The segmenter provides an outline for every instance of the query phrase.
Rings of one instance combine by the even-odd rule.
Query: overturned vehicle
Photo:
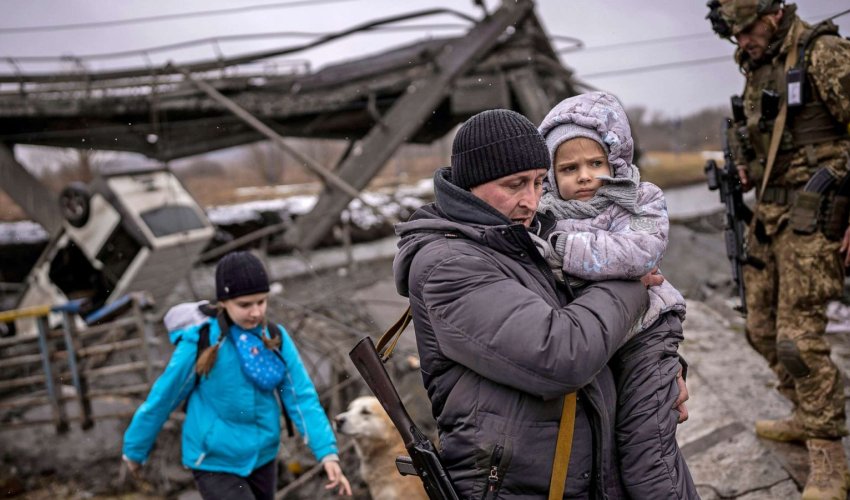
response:
[[[127,167],[104,168],[89,185],[74,182],[62,190],[60,204],[64,218],[61,230],[53,237],[29,274],[17,305],[18,309],[60,303],[72,300],[81,300],[80,315],[88,322],[93,314],[118,298],[133,292],[146,292],[151,299],[154,310],[166,306],[165,300],[180,280],[184,278],[199,255],[211,240],[215,230],[201,208],[167,167],[160,165],[135,165]],[[17,331],[33,331],[28,325],[18,324]]]

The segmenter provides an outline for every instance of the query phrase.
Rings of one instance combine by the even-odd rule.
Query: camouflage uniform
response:
[[[832,439],[847,435],[842,376],[830,359],[830,346],[823,337],[827,321],[825,310],[827,302],[840,296],[844,277],[842,258],[838,251],[846,220],[842,220],[842,234],[827,236],[819,218],[808,235],[796,230],[795,205],[800,191],[819,168],[826,167],[838,181],[848,174],[850,143],[846,127],[850,119],[850,42],[832,34],[815,37],[803,53],[805,58],[807,102],[812,102],[822,115],[805,123],[802,117],[810,108],[795,110],[789,108],[776,159],[748,233],[749,254],[765,263],[763,270],[747,265],[744,272],[748,308],[747,335],[754,348],[765,357],[780,380],[779,390],[796,404],[795,416],[811,438]],[[750,60],[744,50],[738,49],[736,59],[747,78],[743,98],[751,146],[756,152],[745,159],[741,149],[736,150],[736,163],[748,165],[752,181],[760,189],[773,123],[759,127],[763,89],[773,90],[786,99],[785,60],[797,41],[811,33],[812,28],[795,16],[796,5],[786,6],[777,31],[764,57],[757,62]]]

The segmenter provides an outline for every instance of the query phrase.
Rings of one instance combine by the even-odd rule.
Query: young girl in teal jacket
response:
[[[216,292],[221,318],[213,318],[170,332],[170,339],[176,346],[166,369],[154,384],[146,400],[137,410],[124,436],[123,452],[125,462],[134,474],[146,460],[158,433],[170,414],[188,397],[186,416],[182,431],[182,463],[192,471],[203,499],[272,499],[276,490],[276,460],[281,434],[279,397],[288,415],[317,459],[323,463],[329,482],[326,489],[338,489],[340,494],[351,495],[349,483],[339,466],[336,441],[315,389],[292,340],[283,328],[279,327],[280,335],[270,335],[265,319],[269,281],[262,263],[249,252],[234,252],[223,257],[216,267]],[[209,347],[199,354],[197,350],[202,326],[209,330]],[[220,324],[228,329],[223,336]]]

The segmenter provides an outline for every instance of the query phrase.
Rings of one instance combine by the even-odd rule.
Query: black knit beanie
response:
[[[246,251],[230,252],[220,259],[216,268],[216,299],[220,301],[242,296],[265,292],[269,291],[269,279],[263,264],[256,256]]]
[[[548,169],[550,165],[550,157],[545,141],[536,128],[529,120],[520,114],[509,110],[498,109],[481,112],[469,119],[458,131],[453,141],[451,161],[452,182],[459,187],[466,189],[506,176],[533,169]]]

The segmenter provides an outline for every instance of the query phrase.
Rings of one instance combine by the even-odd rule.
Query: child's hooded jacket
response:
[[[613,95],[602,92],[592,92],[565,99],[548,113],[538,129],[547,141],[552,157],[560,144],[557,132],[559,125],[574,124],[597,131],[608,149],[608,159],[612,172],[611,176],[601,176],[605,183],[590,201],[563,200],[558,192],[554,168],[549,169],[545,190],[538,211],[551,213],[558,221],[554,231],[548,238],[558,255],[563,257],[563,270],[566,275],[586,281],[614,279],[638,279],[659,265],[667,246],[669,225],[666,203],[661,190],[652,183],[640,182],[638,168],[633,164],[634,144],[625,110]],[[662,285],[649,288],[650,305],[641,323],[641,330],[653,324],[661,314],[672,311],[684,319],[685,301],[681,294],[666,280]]]

